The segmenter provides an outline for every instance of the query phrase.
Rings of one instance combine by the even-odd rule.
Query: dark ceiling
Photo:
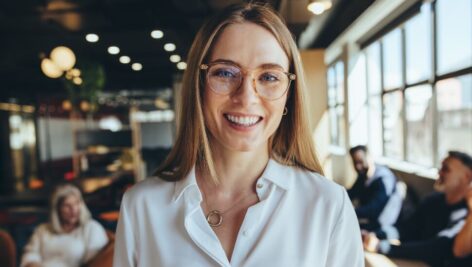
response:
[[[177,53],[185,60],[188,49],[198,29],[206,18],[225,6],[242,0],[223,1],[219,0],[34,0],[9,1],[1,0],[0,8],[0,99],[33,97],[61,92],[64,84],[58,79],[51,79],[42,74],[40,68],[41,56],[47,56],[54,47],[64,45],[72,49],[76,54],[78,63],[82,61],[97,62],[103,66],[106,74],[106,91],[112,91],[127,89],[157,89],[171,86],[174,75],[180,73],[175,63],[170,62],[169,55]],[[375,0],[360,0],[356,1],[334,0],[334,7],[325,16],[323,27],[310,43],[308,47],[326,47],[363,11]],[[308,23],[316,23],[306,10],[307,0],[266,0],[285,17],[289,26],[296,38],[304,31]],[[120,55],[125,54],[131,57],[131,62],[140,62],[144,68],[140,71],[133,71],[129,64],[119,64],[118,56],[107,54],[107,47],[116,44],[121,50]],[[96,43],[88,43],[85,39],[86,33],[97,33],[101,39]],[[164,51],[163,44],[171,41],[176,44],[177,50],[171,53]],[[150,38],[150,32],[155,29],[164,31],[164,37],[158,40]]]

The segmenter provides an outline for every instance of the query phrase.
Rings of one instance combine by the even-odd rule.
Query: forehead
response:
[[[260,26],[253,23],[245,22],[228,25],[220,34],[214,44],[210,56],[210,61],[221,60],[229,60],[235,62],[244,67],[249,68],[256,68],[266,64],[275,64],[279,65],[287,71],[289,67],[288,57],[279,43],[272,33]]]
[[[447,157],[442,163],[443,166],[446,166],[451,169],[456,170],[460,170],[465,167],[460,160],[457,159],[452,157]]]
[[[365,158],[366,154],[363,150],[358,150],[354,152],[352,156],[355,159],[360,159]]]
[[[63,203],[72,203],[77,202],[79,201],[79,197],[74,194],[70,194],[68,195],[64,198]]]

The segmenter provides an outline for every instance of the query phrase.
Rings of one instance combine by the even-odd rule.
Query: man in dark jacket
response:
[[[448,156],[443,161],[435,187],[438,192],[427,196],[410,218],[393,227],[383,227],[373,232],[363,232],[364,248],[368,251],[381,253],[391,257],[424,261],[432,266],[463,266],[453,257],[452,248],[454,238],[464,225],[468,211],[465,199],[469,186],[472,181],[472,158],[464,152],[450,151]]]
[[[360,145],[351,148],[349,152],[353,162],[354,167],[358,175],[354,185],[348,190],[348,194],[355,207],[355,210],[359,220],[361,229],[370,230],[378,228],[383,225],[387,224],[391,225],[395,223],[396,219],[401,208],[401,200],[396,207],[388,207],[392,210],[387,211],[394,217],[388,221],[383,221],[380,217],[386,206],[388,201],[395,192],[397,180],[396,176],[387,167],[375,163],[369,154],[366,146]]]

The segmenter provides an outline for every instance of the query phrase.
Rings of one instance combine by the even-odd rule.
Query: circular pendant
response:
[[[221,225],[223,220],[223,217],[221,213],[217,210],[213,210],[209,212],[206,217],[208,224],[212,227],[217,227]]]

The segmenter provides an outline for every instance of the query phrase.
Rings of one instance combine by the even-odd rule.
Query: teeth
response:
[[[240,116],[235,116],[227,114],[226,117],[229,120],[234,123],[246,126],[250,126],[253,125],[259,121],[259,117],[255,116],[248,116],[244,117]]]

